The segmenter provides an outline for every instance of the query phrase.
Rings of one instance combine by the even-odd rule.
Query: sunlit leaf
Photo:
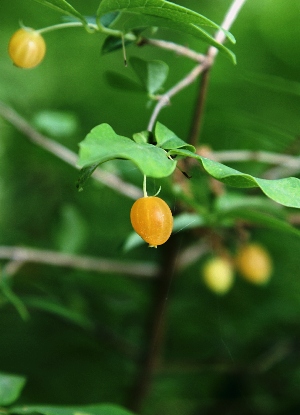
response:
[[[80,144],[80,148],[78,166],[84,168],[96,164],[104,163],[109,160],[118,159],[124,159],[131,160],[146,176],[158,178],[169,176],[174,170],[176,166],[176,162],[167,157],[167,153],[162,149],[147,143],[143,144],[139,144],[128,138],[117,135],[111,127],[107,124],[101,124],[93,129]]]
[[[178,150],[171,150],[169,155],[178,155],[195,158],[201,163],[206,172],[216,179],[221,181],[230,186],[242,188],[251,188],[258,187],[270,198],[283,205],[290,207],[300,208],[300,180],[293,177],[274,180],[261,179],[238,171],[222,164],[208,159],[186,150],[176,149]]]
[[[232,52],[218,43],[207,33],[199,26],[207,26],[218,30],[221,28],[216,23],[194,11],[179,5],[163,0],[149,0],[145,2],[144,0],[102,0],[96,15],[101,16],[106,13],[116,11],[133,13],[138,15],[138,19],[143,15],[149,16],[151,18],[151,22],[145,23],[149,26],[166,27],[195,35],[199,31],[203,40],[221,49],[230,55],[233,60]],[[231,42],[235,42],[234,36],[226,31],[225,32],[226,36]],[[139,25],[145,25],[144,19]],[[132,26],[130,29],[137,26]]]

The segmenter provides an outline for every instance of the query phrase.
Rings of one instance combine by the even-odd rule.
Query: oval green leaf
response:
[[[145,176],[156,178],[168,177],[174,170],[176,166],[176,162],[168,157],[166,151],[153,145],[146,143],[137,143],[126,137],[117,135],[111,127],[107,124],[101,124],[94,128],[80,144],[78,166],[84,168],[96,164],[100,164],[113,159],[124,159],[131,160],[140,170]]]
[[[271,199],[285,206],[297,208],[300,208],[300,180],[296,178],[292,177],[275,180],[269,180],[257,178],[248,174],[243,173],[222,164],[198,155],[183,149],[176,149],[169,152],[170,155],[178,155],[195,158],[201,163],[206,172],[218,180],[230,186],[242,188],[249,188],[258,187]]]
[[[169,67],[165,62],[157,60],[150,61],[146,61],[142,59],[135,57],[131,57],[130,62],[131,66],[149,94],[152,95],[156,93],[162,87],[164,83],[167,78],[169,71]]]
[[[207,26],[218,30],[222,30],[218,24],[198,13],[182,6],[163,0],[147,0],[146,2],[143,0],[102,0],[97,11],[97,16],[99,17],[107,13],[116,11],[133,13],[138,15],[138,21],[143,14],[152,18],[152,24],[147,24],[148,26],[167,27],[196,35],[201,34],[202,39],[230,55],[231,59],[235,60],[234,54],[222,45],[217,42],[206,32],[199,26]],[[224,31],[228,39],[235,44],[235,40],[232,34],[227,31]],[[139,28],[146,23],[144,21],[139,23]],[[133,28],[133,26],[128,28],[129,30]]]

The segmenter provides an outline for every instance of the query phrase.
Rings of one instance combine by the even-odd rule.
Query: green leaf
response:
[[[215,46],[230,56],[235,61],[234,54],[225,47],[214,40],[213,37],[198,26],[208,26],[218,30],[221,29],[219,25],[207,18],[189,9],[164,0],[102,0],[97,12],[97,16],[101,16],[109,12],[118,11],[136,14],[137,18],[128,23],[127,27],[131,30],[137,23],[138,27],[145,26],[150,26],[165,27],[181,31],[195,35],[211,45]],[[235,39],[229,32],[224,31],[228,39],[234,43]],[[141,19],[142,15],[150,17],[150,20]]]
[[[233,210],[248,209],[253,209],[267,213],[271,214],[281,219],[286,219],[286,210],[282,206],[263,196],[254,196],[247,194],[228,191],[216,199],[214,206],[216,212],[221,215],[229,213]]]
[[[206,222],[205,218],[196,213],[181,213],[183,214],[176,215],[174,218],[173,228],[173,232],[177,233],[184,230],[189,229],[197,228],[198,227],[203,226],[207,223]]]
[[[97,16],[101,16],[107,13],[115,11],[126,11],[140,14],[144,14],[163,18],[171,20],[175,22],[181,22],[187,24],[192,24],[202,26],[208,26],[219,30],[221,27],[211,20],[196,12],[184,7],[165,0],[102,0],[97,11]],[[226,31],[224,31],[231,42],[235,42],[234,36]]]
[[[33,121],[34,125],[42,132],[52,137],[57,138],[70,136],[76,132],[78,128],[78,121],[76,117],[73,113],[69,112],[55,111],[48,110],[44,110],[39,112],[34,116]]]
[[[261,212],[250,209],[244,208],[242,209],[233,209],[225,214],[222,218],[228,218],[241,219],[264,226],[268,228],[274,229],[280,231],[285,232],[296,235],[296,236],[300,237],[300,231],[292,226],[284,220],[275,217],[265,212]]]
[[[94,329],[94,323],[78,312],[70,309],[61,304],[56,303],[48,299],[44,298],[34,297],[32,296],[25,299],[26,304],[30,307],[45,311],[54,315],[58,316],[63,319],[86,330],[90,330]]]
[[[156,27],[169,29],[177,31],[194,36],[195,38],[199,39],[207,44],[215,47],[221,51],[224,54],[235,64],[236,62],[236,57],[234,53],[224,45],[217,42],[212,35],[211,35],[206,31],[198,26],[191,24],[186,24],[169,20],[162,18],[150,16],[142,15],[133,15],[125,21],[122,27],[125,32],[136,30],[142,27]]]
[[[95,170],[98,167],[99,163],[96,163],[92,165],[84,168],[80,170],[80,175],[77,181],[76,186],[78,190],[78,191],[82,191],[84,186]]]
[[[205,170],[213,177],[230,186],[242,188],[248,188],[259,187],[268,197],[285,206],[297,208],[300,208],[300,180],[293,177],[275,180],[269,180],[257,178],[248,174],[245,174],[222,164],[197,155],[187,150],[178,149],[169,151],[170,156],[178,155],[195,158],[200,162]]]
[[[80,144],[79,159],[78,163],[79,167],[87,167],[96,163],[98,164],[103,163],[109,160],[118,159],[124,159],[131,160],[141,171],[145,175],[149,177],[159,178],[169,176],[174,170],[176,166],[176,162],[167,157],[167,153],[162,149],[147,143],[143,144],[139,144],[128,138],[117,135],[111,127],[107,124],[101,124],[93,129]]]
[[[142,84],[148,92],[151,95],[155,94],[162,86],[167,78],[169,70],[168,66],[165,62],[157,60],[150,61],[146,61],[142,59],[135,57],[130,58],[130,63],[133,69],[139,78]]]
[[[104,75],[107,82],[111,87],[121,89],[125,91],[138,92],[144,92],[145,94],[145,90],[142,85],[141,85],[127,77],[112,71],[106,71]]]
[[[22,376],[13,375],[0,372],[0,406],[5,406],[9,405],[18,399],[24,386],[26,382],[26,378]]]
[[[7,278],[4,273],[2,273],[0,286],[0,290],[2,293],[10,303],[14,306],[16,310],[24,321],[27,321],[29,318],[29,313],[26,307],[21,299],[11,288],[9,282],[10,282]]]
[[[85,27],[88,27],[87,21],[86,21],[85,17],[72,6],[65,0],[35,0],[35,1],[62,13],[72,16],[78,19],[82,22]]]
[[[38,413],[44,415],[133,415],[133,413],[117,405],[103,404],[98,405],[76,406],[72,407],[64,406],[43,406],[35,405],[31,406],[27,405],[23,407],[16,407],[11,409],[9,413],[24,415],[35,413]]]
[[[141,132],[133,134],[133,139],[136,143],[140,144],[144,144],[149,142],[151,136],[151,132],[149,131],[141,131]]]
[[[123,48],[123,44],[122,39],[114,36],[107,36],[104,42],[103,43],[101,50],[102,55],[118,50]],[[125,39],[124,42],[125,46],[127,46],[133,43],[133,41]]]
[[[119,12],[110,12],[112,13],[108,13],[102,16],[100,20],[102,25],[105,27],[110,27],[118,18],[120,14]],[[96,24],[96,20],[95,18],[95,22]]]
[[[165,126],[159,122],[157,122],[155,128],[155,138],[158,146],[166,150],[169,150],[183,148],[190,151],[195,152],[195,147],[189,144],[182,140],[178,137],[170,130]]]

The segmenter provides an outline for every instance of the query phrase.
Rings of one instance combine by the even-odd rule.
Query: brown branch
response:
[[[167,244],[161,247],[163,249],[162,256],[163,260],[161,268],[158,272],[155,282],[153,297],[154,302],[153,307],[149,315],[146,344],[146,348],[139,362],[138,374],[133,387],[131,399],[129,406],[130,409],[137,413],[141,411],[144,401],[150,390],[153,374],[157,370],[164,340],[165,326],[168,298],[171,283],[175,273],[176,265],[178,254],[178,240],[177,235],[172,235]]]
[[[20,266],[26,263],[39,263],[56,266],[81,269],[83,270],[104,273],[118,273],[134,277],[149,278],[154,278],[157,274],[158,266],[152,263],[146,262],[125,262],[100,258],[62,253],[54,251],[20,247],[16,246],[0,246],[0,259],[9,259],[10,261],[7,268],[11,275],[19,270]]]
[[[54,155],[73,167],[79,169],[76,165],[78,157],[77,154],[60,144],[50,139],[37,131],[21,116],[14,110],[0,101],[0,116],[1,116],[29,139],[33,143]],[[118,192],[132,199],[136,199],[142,196],[142,191],[137,187],[120,179],[119,177],[102,169],[99,168],[94,172],[92,177],[96,180]]]
[[[209,62],[209,66],[203,73],[199,88],[197,99],[196,101],[194,114],[190,130],[189,143],[195,146],[199,140],[206,99],[207,95],[209,80],[210,70],[214,63],[216,57],[219,51],[216,47],[211,46],[208,50],[206,58]],[[222,29],[229,30],[236,18],[241,8],[246,0],[235,0],[232,4],[226,15],[224,20],[221,26]],[[226,36],[224,30],[219,30],[215,36],[215,40],[220,43],[224,43]]]
[[[157,39],[147,38],[141,38],[137,44],[139,46],[148,45],[155,46],[162,49],[169,50],[174,52],[178,55],[183,56],[199,63],[203,62],[205,59],[205,55],[202,54],[192,50],[190,48],[177,44],[173,42]]]

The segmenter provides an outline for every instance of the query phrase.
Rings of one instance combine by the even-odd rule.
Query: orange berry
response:
[[[41,34],[33,29],[29,28],[21,28],[13,34],[9,42],[8,49],[9,55],[15,65],[21,68],[32,68],[36,66],[43,60],[46,50],[46,45],[44,40]]]
[[[236,259],[236,266],[241,275],[247,280],[255,284],[263,284],[268,282],[271,276],[273,267],[271,258],[269,254],[265,248],[255,243],[251,243],[242,247],[237,254]]]
[[[149,243],[149,247],[156,247],[166,242],[169,238],[172,232],[173,224],[173,219],[171,211],[169,207],[162,199],[155,196],[151,196],[147,197],[143,197],[137,200],[133,205],[131,209],[130,216],[131,222],[134,229],[141,237],[145,242]]]

